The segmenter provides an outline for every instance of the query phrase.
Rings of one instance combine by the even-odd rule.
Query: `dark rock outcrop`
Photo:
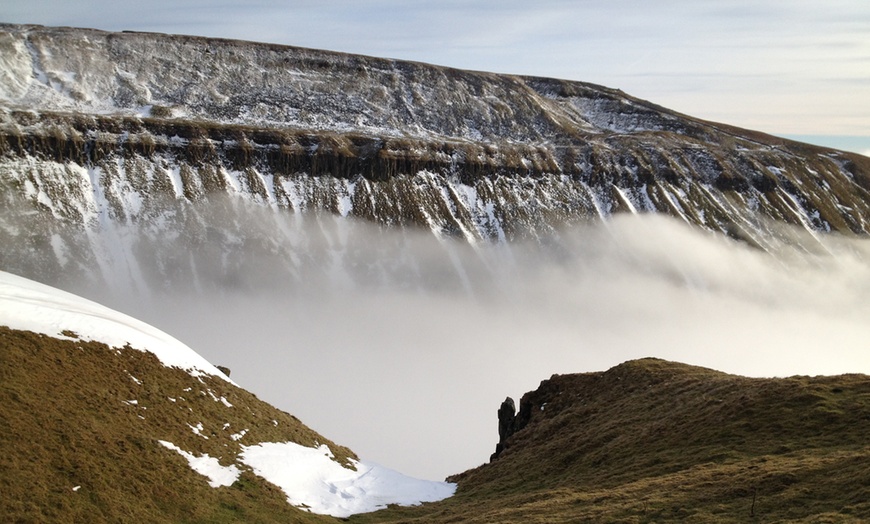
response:
[[[500,454],[504,451],[507,439],[515,432],[516,412],[515,402],[511,397],[507,397],[500,406],[498,412],[498,425],[499,441],[497,444],[495,453],[490,458],[491,461],[497,459]]]
[[[497,459],[510,445],[510,438],[528,426],[535,416],[536,412],[540,413],[546,410],[548,404],[561,395],[559,375],[554,375],[549,379],[543,380],[537,389],[526,393],[521,397],[518,411],[513,400],[510,396],[502,403],[498,411],[499,440],[494,454],[490,456],[490,461]]]

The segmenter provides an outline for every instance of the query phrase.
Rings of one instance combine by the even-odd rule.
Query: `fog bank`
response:
[[[526,245],[472,245],[423,232],[383,228],[328,216],[284,218],[239,207],[218,223],[227,227],[207,249],[188,247],[183,233],[173,238],[128,230],[111,238],[135,247],[119,250],[136,254],[132,272],[129,259],[113,259],[114,283],[108,287],[75,280],[58,284],[149,322],[182,340],[213,363],[230,367],[236,382],[367,459],[415,476],[436,480],[486,462],[497,441],[497,408],[507,394],[516,398],[553,374],[604,370],[626,360],[651,356],[752,376],[869,372],[870,246],[866,240],[821,237],[773,228],[766,252],[659,216],[618,216],[609,222],[570,228],[547,240]],[[150,247],[173,251],[190,264],[174,266],[172,274],[149,258]],[[136,282],[118,285],[134,272]]]

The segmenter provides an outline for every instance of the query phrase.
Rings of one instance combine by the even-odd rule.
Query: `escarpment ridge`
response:
[[[17,227],[9,216],[2,217],[4,244],[22,252],[39,248],[29,235],[55,239],[31,256],[47,267],[62,265],[61,251],[73,259],[102,256],[94,246],[69,247],[73,236],[94,239],[109,227],[134,224],[155,232],[172,226],[174,216],[207,227],[202,206],[227,195],[280,213],[321,211],[392,226],[415,226],[474,242],[542,238],[568,224],[608,218],[615,213],[663,213],[708,230],[722,232],[760,246],[773,234],[770,223],[786,223],[810,230],[865,235],[870,229],[870,158],[813,146],[685,116],[610,88],[579,82],[466,71],[417,63],[250,42],[143,33],[112,33],[86,29],[1,25],[0,44],[4,73],[0,81],[0,186],[7,208],[30,217],[27,228]]]

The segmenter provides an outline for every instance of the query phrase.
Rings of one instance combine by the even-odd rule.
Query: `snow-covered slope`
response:
[[[608,88],[585,83],[464,71],[415,63],[264,44],[182,36],[4,25],[0,27],[0,219],[0,268],[31,276],[73,273],[106,280],[115,260],[126,262],[125,281],[141,282],[149,269],[169,282],[179,266],[202,272],[163,244],[209,245],[226,274],[240,249],[252,247],[245,233],[228,236],[215,224],[233,210],[249,204],[278,215],[326,212],[392,226],[417,226],[474,243],[548,238],[564,224],[603,219],[618,213],[663,213],[708,230],[723,232],[763,247],[775,232],[770,222],[784,222],[815,232],[870,233],[870,159],[691,118]],[[158,241],[132,249],[125,246],[123,229],[131,227]],[[263,234],[256,243],[274,254],[282,240]]]
[[[415,479],[395,471],[370,462],[351,460],[352,470],[336,462],[328,446],[308,447],[291,442],[265,442],[243,447],[238,459],[239,464],[250,467],[254,473],[280,488],[286,494],[288,503],[318,514],[344,518],[355,514],[372,512],[386,507],[391,504],[410,506],[442,500],[455,494],[456,485],[452,483]],[[225,467],[214,457],[193,455],[166,441],[160,441],[161,445],[179,453],[187,459],[192,469],[209,478],[211,487],[230,486],[238,480],[241,471],[235,463]]]
[[[229,380],[222,372],[184,344],[167,334],[143,322],[89,300],[13,274],[0,271],[0,324],[16,329],[32,331],[57,338],[76,339],[100,342],[113,347],[128,346],[153,353],[167,366],[174,366],[187,370],[195,375],[204,373]]]
[[[414,479],[379,465],[350,458],[347,465],[338,464],[329,445],[305,446],[292,442],[243,441],[248,428],[228,436],[228,440],[239,443],[239,453],[226,465],[228,450],[222,450],[224,465],[215,457],[185,450],[173,443],[162,439],[155,442],[182,455],[194,471],[206,477],[211,487],[232,486],[243,471],[251,471],[283,490],[289,503],[315,513],[340,517],[377,510],[389,504],[411,505],[443,499],[453,495],[455,484]],[[154,353],[164,365],[184,369],[195,377],[217,376],[234,386],[224,374],[187,346],[168,335],[140,321],[83,298],[4,272],[0,272],[0,325],[73,341],[97,341],[116,348],[126,347]],[[209,440],[202,421],[194,425],[176,428],[163,425],[159,429],[166,436],[190,432]],[[209,388],[201,395],[212,397],[222,409],[231,410],[235,407],[222,395],[218,396]],[[160,376],[129,375],[135,384],[159,383]],[[151,403],[141,406],[151,417],[162,408]],[[184,400],[177,397],[166,399],[162,389],[163,404],[173,405]],[[140,407],[138,399],[123,401],[133,407]],[[68,406],[70,417],[76,416],[75,408]],[[204,426],[212,426],[217,422],[206,420]],[[224,433],[231,426],[228,421],[223,427]],[[31,435],[34,440],[41,440],[40,435]],[[58,376],[57,381],[64,381],[66,377]],[[105,358],[114,358],[110,352]],[[277,419],[272,421],[277,428]]]

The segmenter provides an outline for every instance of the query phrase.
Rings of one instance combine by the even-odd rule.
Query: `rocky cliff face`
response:
[[[97,241],[118,224],[148,230],[155,239],[185,235],[203,239],[214,232],[213,208],[246,202],[277,213],[319,211],[391,225],[418,226],[473,242],[545,237],[563,225],[624,212],[663,212],[712,231],[721,231],[763,246],[771,232],[766,220],[790,223],[810,230],[865,234],[870,231],[870,159],[694,119],[605,87],[576,82],[463,71],[421,64],[264,44],[180,36],[5,25],[0,27],[0,184],[5,211],[0,229],[6,251],[46,270],[92,267],[112,249]]]

